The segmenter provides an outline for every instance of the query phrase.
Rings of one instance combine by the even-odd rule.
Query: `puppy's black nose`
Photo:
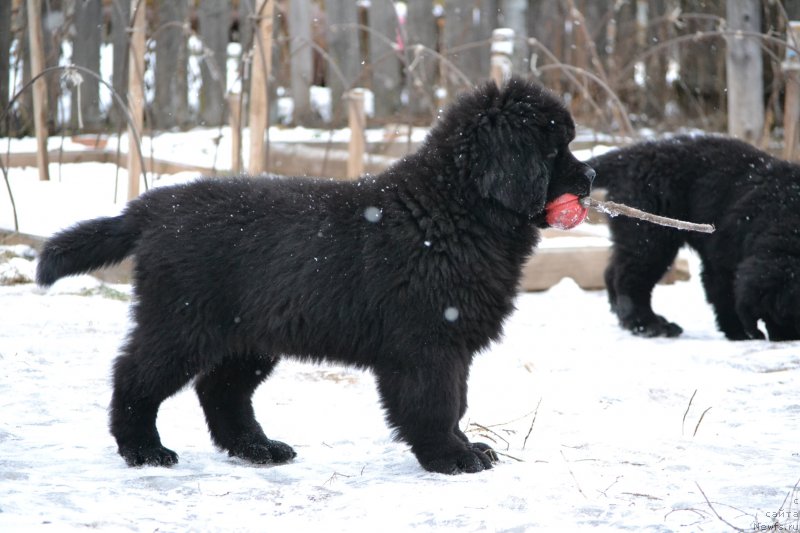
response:
[[[589,182],[591,184],[595,178],[596,174],[595,170],[590,167],[587,167],[584,173],[584,174],[586,178]]]

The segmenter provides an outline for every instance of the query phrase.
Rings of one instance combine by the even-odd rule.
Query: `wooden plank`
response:
[[[10,81],[9,76],[11,69],[10,57],[11,37],[11,26],[12,0],[0,0],[0,114],[6,109],[9,101]],[[8,120],[2,120],[0,123],[0,137],[8,135]]]
[[[103,29],[102,6],[101,0],[87,0],[82,2],[77,2],[74,7],[75,11],[74,18],[75,34],[72,40],[73,49],[72,62],[94,72],[100,72],[100,51]],[[82,76],[82,80],[78,86],[71,86],[71,110],[70,125],[73,129],[90,130],[97,130],[101,125],[101,119],[99,100],[99,82],[93,76]]]
[[[406,25],[406,58],[411,79],[409,99],[409,106],[413,115],[429,121],[435,117],[437,107],[434,89],[438,82],[438,67],[439,61],[435,52],[437,48],[437,35],[436,22],[433,16],[433,0],[417,0],[408,3],[408,9]],[[416,47],[421,46],[425,47],[423,52],[417,52]]]
[[[760,40],[753,37],[737,36],[725,38],[727,43],[726,64],[728,112],[728,133],[732,136],[754,144],[759,143],[763,130],[765,113],[763,99],[764,94],[762,53]],[[734,31],[753,32],[757,33],[761,31],[761,0],[728,0],[726,4],[728,29]]]
[[[61,164],[69,164],[93,162],[98,163],[112,163],[122,167],[128,167],[128,155],[111,150],[97,149],[99,150],[84,150],[71,152],[55,150],[51,150],[46,154],[50,160],[57,161]],[[171,174],[188,171],[193,171],[203,175],[210,175],[215,171],[211,168],[193,164],[169,161],[146,157],[144,161],[145,171],[158,174]],[[8,168],[31,167],[36,166],[37,152],[16,152],[10,154],[0,153],[0,161]]]
[[[489,45],[480,46],[481,41],[490,39],[492,30],[496,21],[495,0],[444,0],[445,18],[443,32],[443,53],[449,62],[442,68],[445,86],[450,99],[454,98],[458,92],[471,86],[486,78],[489,67]],[[546,4],[560,4],[560,2],[547,2]]]
[[[49,173],[47,155],[47,140],[48,136],[47,119],[48,109],[46,80],[40,77],[33,85],[34,120],[37,143],[37,166],[39,170],[39,179],[43,181],[49,180]],[[28,26],[29,33],[31,68],[31,77],[34,78],[43,71],[45,62],[41,14],[42,0],[27,0]]]
[[[269,77],[271,68],[274,0],[257,0],[256,5],[257,31],[254,35],[253,42],[253,59],[251,67],[250,101],[249,116],[250,140],[250,152],[248,164],[248,172],[252,175],[263,173],[266,169],[266,152],[265,135],[268,127],[269,91]]]
[[[130,22],[131,2],[127,0],[119,0],[111,3],[111,38],[113,45],[113,56],[112,87],[124,104],[127,104],[128,68],[129,42],[127,31]],[[120,127],[126,124],[126,118],[123,110],[114,104],[109,113],[110,122],[115,126]]]
[[[355,86],[361,70],[361,57],[358,37],[360,32],[356,27],[358,20],[358,10],[357,3],[351,0],[324,0],[325,8],[328,25],[328,49],[329,57],[326,83],[331,90],[331,94],[334,125],[343,123],[346,119],[346,109],[343,105],[345,93]]]
[[[388,119],[394,116],[400,108],[400,97],[402,82],[400,56],[396,49],[399,32],[398,17],[395,10],[394,2],[382,0],[371,2],[368,13],[370,62],[372,69],[372,90],[374,94],[374,118],[380,121]]]
[[[167,129],[186,126],[189,122],[188,91],[188,41],[189,7],[188,0],[159,0],[157,7],[158,27],[152,32],[156,42],[155,89],[152,118],[154,128]]]
[[[146,36],[146,2],[142,0],[131,0],[131,11],[132,15],[130,45],[129,51],[128,108],[132,120],[132,124],[128,126],[129,157],[128,162],[128,200],[136,198],[139,194],[142,171],[140,160],[140,147],[137,141],[143,130],[144,106],[144,87],[143,76],[145,63],[144,59]]]
[[[523,269],[522,289],[528,291],[538,291],[547,290],[565,278],[572,278],[583,290],[596,290],[605,289],[604,272],[611,255],[611,247],[589,247],[549,248],[540,246],[526,264]],[[658,283],[669,284],[679,280],[689,280],[689,271],[688,262],[681,258],[674,263],[672,267],[662,278]]]
[[[303,125],[307,124],[311,116],[310,90],[313,74],[311,20],[312,8],[310,0],[290,0],[289,5],[289,16],[288,21],[290,37],[291,90],[294,101],[293,120],[294,124]]]

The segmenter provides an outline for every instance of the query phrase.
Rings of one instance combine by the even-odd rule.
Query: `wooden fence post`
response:
[[[783,121],[784,125],[784,137],[783,158],[787,160],[794,160],[797,154],[798,132],[798,121],[800,121],[800,54],[795,49],[800,47],[800,21],[790,21],[787,30],[787,41],[794,49],[787,47],[785,59],[782,65],[786,80]]]
[[[141,136],[143,130],[144,108],[144,92],[143,75],[145,63],[146,23],[146,2],[142,0],[131,0],[131,25],[128,70],[128,108],[132,122],[128,127],[128,200],[132,200],[139,195],[140,185],[140,179],[144,170],[141,166],[141,147],[137,141]]]
[[[508,28],[499,28],[492,31],[492,37],[490,67],[490,75],[492,79],[499,87],[503,87],[511,77],[513,71],[512,60],[515,34],[513,30]]]
[[[728,132],[732,136],[754,143],[759,141],[763,129],[764,119],[763,88],[763,69],[761,43],[759,39],[737,35],[726,37],[727,47],[726,60],[728,111]],[[760,32],[761,10],[761,0],[727,0],[727,27],[732,31]]]
[[[242,130],[241,117],[242,93],[231,92],[227,97],[229,112],[229,119],[231,130],[232,139],[231,150],[231,170],[235,175],[241,172],[241,134]]]
[[[49,180],[47,145],[48,132],[47,125],[47,106],[48,102],[46,80],[40,77],[33,85],[34,122],[37,141],[37,163],[40,180],[45,181]],[[27,0],[28,22],[31,65],[31,77],[34,78],[42,72],[45,63],[41,13],[42,0]]]
[[[349,154],[347,168],[347,176],[350,178],[357,178],[363,173],[364,167],[365,139],[365,111],[364,107],[365,91],[361,88],[355,88],[348,92],[347,96],[348,104],[348,122],[350,131]]]
[[[257,0],[255,7],[255,14],[257,18],[257,31],[254,35],[253,42],[253,57],[251,65],[251,78],[249,110],[250,148],[248,171],[252,176],[266,171],[266,154],[265,135],[268,123],[269,96],[268,92],[272,53],[274,0]]]
[[[499,3],[499,9],[502,19],[502,27],[511,28],[514,32],[513,44],[514,48],[514,53],[511,58],[512,66],[512,70],[519,73],[525,73],[530,72],[529,65],[529,55],[527,43],[528,30],[527,25],[527,17],[529,0],[501,0]]]

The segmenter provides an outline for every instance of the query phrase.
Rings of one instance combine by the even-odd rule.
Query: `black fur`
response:
[[[256,463],[284,463],[296,455],[289,445],[266,438],[254,415],[250,396],[283,356],[356,365],[374,371],[388,421],[426,469],[444,473],[476,472],[490,467],[496,456],[487,445],[470,443],[457,426],[466,409],[468,371],[473,355],[500,336],[503,322],[512,310],[523,264],[538,240],[546,202],[565,192],[587,196],[593,172],[567,149],[575,133],[572,118],[560,102],[542,88],[514,78],[503,91],[490,84],[464,96],[451,106],[420,149],[377,176],[365,176],[355,182],[304,178],[203,179],[187,185],[154,189],[131,202],[121,216],[84,222],[49,239],[39,262],[38,281],[46,286],[62,276],[84,272],[134,255],[134,326],[115,365],[110,424],[121,454],[130,465],[172,465],[178,455],[161,445],[155,422],[159,404],[193,379],[214,442],[233,455]]]
[[[596,187],[607,188],[609,199],[657,214],[694,222],[715,224],[716,230],[713,234],[680,231],[621,216],[610,219],[613,247],[612,257],[605,274],[611,306],[623,327],[643,336],[677,336],[683,331],[678,325],[653,312],[651,305],[651,290],[671,264],[681,246],[687,244],[698,252],[702,261],[702,280],[708,301],[713,307],[719,329],[731,340],[765,337],[756,324],[763,319],[770,340],[800,339],[800,257],[800,166],[773,157],[743,142],[722,137],[683,137],[663,141],[642,143],[608,153],[587,161],[597,172]]]

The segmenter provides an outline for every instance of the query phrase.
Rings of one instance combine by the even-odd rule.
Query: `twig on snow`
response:
[[[736,531],[742,532],[746,531],[745,529],[735,526],[729,522],[724,519],[716,510],[708,498],[703,490],[696,481],[696,485],[705,500],[707,505],[718,519],[729,527]]]
[[[624,215],[660,225],[688,231],[694,231],[706,233],[712,233],[716,230],[712,224],[701,224],[683,221],[671,218],[653,214],[622,204],[610,201],[601,201],[587,196],[580,200],[581,204],[586,208],[591,208],[599,212],[607,214],[612,217],[619,215]]]
[[[690,409],[695,396],[697,392],[696,388],[690,399],[682,419],[682,436],[684,433],[684,429],[686,418]]]
[[[696,425],[693,435],[693,437],[697,435],[696,434],[699,428],[699,426],[703,419],[705,415],[711,408],[712,407],[709,407],[705,410],[704,410],[699,419]]]
[[[582,489],[575,475],[569,465],[569,462],[566,457],[562,449],[560,452],[567,466],[568,471],[572,478],[575,483],[577,489],[582,496],[586,499],[588,498]]]
[[[540,397],[540,399],[533,414],[533,417],[528,431],[523,441],[522,449],[524,450],[526,446],[527,441],[531,433],[538,414],[538,410],[542,400]]]

